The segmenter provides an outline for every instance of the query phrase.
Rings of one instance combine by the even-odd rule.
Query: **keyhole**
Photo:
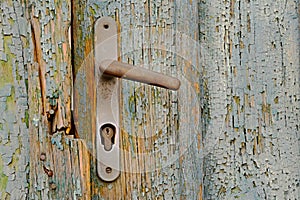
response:
[[[109,24],[105,24],[103,25],[104,29],[108,29],[109,28]]]
[[[104,145],[104,149],[107,151],[110,151],[115,143],[115,137],[116,129],[114,125],[110,124],[104,124],[100,129],[101,140],[101,144]]]
[[[106,127],[105,130],[108,137],[110,134],[110,128]]]

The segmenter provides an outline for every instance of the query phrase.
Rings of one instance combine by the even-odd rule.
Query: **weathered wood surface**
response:
[[[71,115],[72,80],[71,50],[70,46],[71,40],[70,34],[71,14],[71,1],[28,1],[26,5],[28,10],[27,17],[29,24],[28,36],[31,39],[29,43],[28,74],[29,119],[30,155],[29,181],[30,189],[27,197],[30,199],[76,199],[78,198],[89,199],[90,195],[89,154],[85,147],[84,141],[80,140],[74,139],[74,135],[70,134],[71,126]]]
[[[222,1],[163,0],[68,1],[7,1],[0,2],[0,195],[2,199],[181,199],[299,199],[299,73],[299,0],[273,1],[234,0]],[[177,93],[128,81],[122,81],[122,136],[121,140],[123,172],[117,182],[107,183],[100,181],[96,174],[94,150],[94,134],[96,128],[93,119],[94,109],[93,64],[93,22],[101,16],[110,16],[116,19],[120,33],[120,60],[179,77],[182,81],[182,87]],[[76,122],[77,130],[71,128],[72,79],[75,74],[78,81],[74,87],[80,89],[79,106],[81,113],[75,110],[77,119],[84,119],[84,124]],[[83,139],[74,139],[74,134],[79,135]]]
[[[201,31],[204,35],[200,42],[207,47],[212,60],[205,68],[204,79],[208,81],[209,101],[209,121],[204,139],[205,148],[204,183],[204,199],[299,199],[299,123],[300,119],[299,114],[300,105],[299,100],[299,77],[300,71],[299,64],[299,1],[288,0],[284,1],[255,1],[251,0],[245,1],[234,0],[230,1],[201,1]]]
[[[0,175],[1,179],[0,199],[50,199],[75,198],[79,196],[89,199],[89,180],[89,163],[89,157],[82,141],[72,139],[73,136],[65,136],[70,133],[71,123],[72,65],[71,66],[68,29],[70,25],[70,2],[63,1],[59,2],[33,1],[21,2],[7,1],[1,3],[0,38],[1,70],[1,78],[0,91],[1,101],[0,112],[1,116],[0,125],[1,133],[0,146],[1,150],[0,163]],[[45,160],[41,159],[45,154]]]
[[[28,95],[26,85],[27,74],[26,63],[27,56],[24,52],[28,45],[26,19],[24,15],[25,11],[21,3],[13,1],[1,1],[0,6],[0,199],[25,199],[28,193],[28,182],[27,178],[29,166],[29,145],[28,126],[29,122],[28,113]]]
[[[77,113],[76,121],[78,135],[86,139],[93,155],[95,151],[95,122],[93,118],[95,107],[95,98],[93,84],[93,48],[98,48],[93,46],[94,31],[93,27],[96,19],[102,16],[110,16],[116,20],[119,27],[120,61],[136,65],[142,64],[143,67],[178,77],[182,80],[182,88],[177,92],[173,92],[124,80],[122,84],[121,117],[121,148],[122,152],[121,161],[123,167],[120,178],[112,183],[104,183],[96,176],[95,161],[95,156],[92,156],[91,168],[92,185],[91,194],[93,199],[168,199],[172,198],[179,199],[201,199],[202,183],[201,174],[202,170],[201,153],[200,110],[200,55],[198,43],[199,36],[198,27],[198,1],[75,1],[73,9],[73,21],[74,55],[76,78],[75,85],[76,93],[75,98]]]

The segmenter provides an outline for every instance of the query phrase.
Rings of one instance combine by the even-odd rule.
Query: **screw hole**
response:
[[[109,29],[109,25],[107,24],[105,24],[103,25],[104,29]]]
[[[106,169],[106,173],[108,173],[108,174],[112,172],[112,168],[111,167],[107,167]]]

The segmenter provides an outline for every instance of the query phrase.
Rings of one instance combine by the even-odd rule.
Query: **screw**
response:
[[[52,115],[56,112],[52,109],[50,109],[49,112],[50,115]]]
[[[47,118],[50,119],[52,118],[55,112],[53,109],[50,109],[47,113]]]
[[[46,154],[45,153],[41,153],[40,158],[41,161],[45,161],[46,159]]]
[[[112,168],[111,167],[107,167],[106,169],[106,173],[108,173],[108,174],[112,172]]]
[[[51,177],[53,176],[53,171],[51,170],[49,170],[47,174],[50,178]]]

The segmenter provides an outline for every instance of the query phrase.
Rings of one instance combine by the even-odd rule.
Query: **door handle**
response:
[[[140,67],[138,67],[128,64],[112,60],[104,60],[100,65],[100,70],[103,74],[111,76],[125,79],[139,82],[164,88],[172,90],[178,90],[180,86],[180,82],[177,78],[166,75],[153,71]]]
[[[118,46],[117,25],[113,18],[103,17],[96,21],[95,26],[94,52],[96,91],[96,146],[97,168],[97,173],[100,178],[105,181],[114,181],[120,174],[120,153],[119,149],[120,119],[119,101],[120,97],[119,85],[119,78],[123,78],[148,84],[161,87],[172,90],[177,90],[180,86],[180,81],[176,78],[139,67],[117,61],[118,57]]]

